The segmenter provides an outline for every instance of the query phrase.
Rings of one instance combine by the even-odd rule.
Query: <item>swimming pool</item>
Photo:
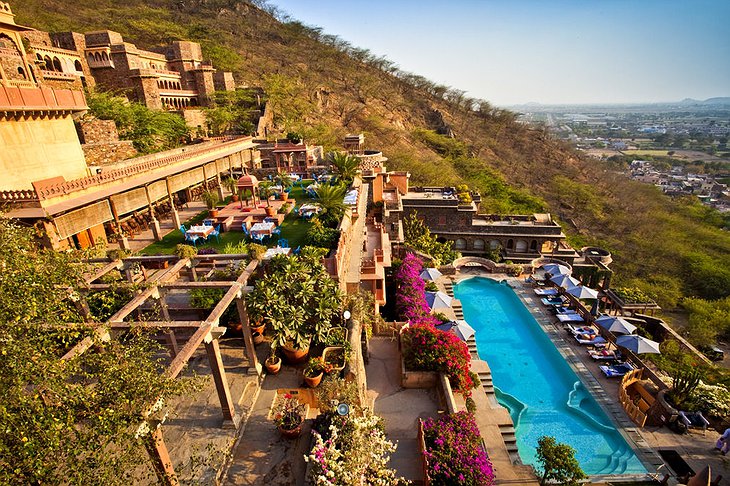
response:
[[[518,450],[523,463],[537,465],[535,450],[539,436],[549,435],[576,449],[576,457],[587,475],[626,474],[645,474],[646,470],[624,439],[615,429],[613,424],[587,390],[534,318],[509,286],[490,279],[475,277],[460,282],[454,286],[455,297],[461,301],[465,318],[476,331],[476,342],[480,357],[489,363],[498,402],[509,410],[515,425]]]

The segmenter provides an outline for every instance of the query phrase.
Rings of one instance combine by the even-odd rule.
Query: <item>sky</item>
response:
[[[352,44],[392,60],[403,70],[419,74],[435,82],[467,91],[468,96],[485,99],[500,106],[535,102],[545,104],[626,103],[677,101],[687,98],[703,99],[730,95],[730,0],[350,0],[268,0],[271,4],[307,25],[323,27],[325,33],[338,35]]]

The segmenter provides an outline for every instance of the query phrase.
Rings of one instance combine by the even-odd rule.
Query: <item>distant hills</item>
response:
[[[653,187],[630,181],[612,166],[604,165],[549,137],[546,132],[515,122],[516,115],[482,100],[468,99],[463,91],[438,84],[416,74],[401,72],[393,63],[315,28],[293,20],[282,22],[270,15],[275,9],[240,0],[74,0],[11,0],[17,23],[51,31],[75,30],[81,32],[105,29],[117,30],[141,48],[151,48],[180,38],[201,42],[205,56],[218,68],[235,72],[237,82],[265,88],[280,131],[297,131],[308,141],[323,144],[326,150],[340,149],[345,133],[365,133],[367,148],[381,149],[389,159],[388,169],[411,171],[413,185],[445,185],[466,184],[482,193],[483,211],[497,213],[548,211],[561,221],[575,248],[590,245],[603,246],[614,254],[615,284],[638,285],[658,298],[663,305],[675,306],[681,296],[694,295],[712,299],[730,295],[730,233],[720,229],[725,221],[693,199],[672,202]]]

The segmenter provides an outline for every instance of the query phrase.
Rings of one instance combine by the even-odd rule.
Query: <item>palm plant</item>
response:
[[[216,206],[220,200],[218,193],[214,191],[204,191],[201,196],[206,205],[209,210],[213,210]]]
[[[281,186],[283,191],[289,188],[293,185],[292,179],[289,176],[285,171],[278,171],[276,175],[275,175],[273,179],[275,184]]]
[[[270,207],[270,202],[269,198],[275,194],[273,187],[270,182],[262,182],[259,186],[259,194],[260,198],[265,199],[268,207]]]
[[[327,185],[321,185],[316,191],[316,197],[318,204],[322,207],[323,211],[319,218],[323,223],[329,226],[336,226],[342,218],[345,212],[346,206],[344,202],[346,187],[342,185],[337,185],[333,186]]]
[[[327,155],[332,166],[333,170],[337,175],[338,180],[343,182],[347,185],[349,185],[355,177],[359,168],[359,159],[355,156],[348,154],[345,152],[331,152]]]

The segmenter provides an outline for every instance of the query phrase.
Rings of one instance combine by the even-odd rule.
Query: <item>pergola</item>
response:
[[[85,352],[93,346],[95,339],[109,340],[112,332],[122,332],[134,328],[157,329],[164,334],[171,360],[164,372],[171,379],[177,377],[201,344],[205,347],[223,416],[223,426],[239,427],[240,419],[235,410],[224,368],[218,340],[227,328],[219,326],[222,313],[234,302],[242,324],[244,345],[242,349],[249,363],[248,374],[261,376],[262,367],[256,355],[244,299],[249,278],[259,265],[257,260],[252,260],[235,280],[217,281],[197,281],[201,270],[212,274],[220,264],[236,264],[241,268],[245,255],[234,254],[230,255],[200,255],[190,259],[180,259],[175,256],[133,257],[115,260],[105,259],[88,260],[90,264],[102,265],[85,277],[86,288],[81,293],[119,289],[119,284],[95,283],[102,277],[116,271],[125,276],[125,282],[121,285],[132,286],[141,272],[145,287],[104,323],[85,322],[94,326],[94,336],[84,338],[61,358],[66,360]],[[137,431],[152,459],[153,466],[161,482],[167,485],[179,485],[162,433],[161,421],[154,419],[155,404],[150,404],[150,409],[141,417],[142,423]],[[178,320],[175,315],[180,313],[170,301],[171,294],[200,288],[226,290],[224,295],[204,320]],[[90,314],[83,295],[74,302],[88,320]],[[193,333],[184,344],[179,342],[175,330],[185,330]],[[147,279],[146,266],[170,266],[157,272]],[[182,273],[189,273],[190,281],[181,281]],[[153,319],[143,319],[147,314]]]

